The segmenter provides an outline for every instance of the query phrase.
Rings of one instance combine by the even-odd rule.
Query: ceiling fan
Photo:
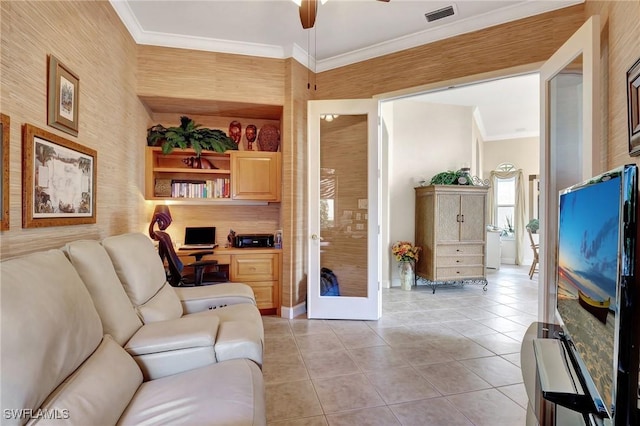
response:
[[[303,29],[308,29],[314,26],[317,14],[318,0],[292,0],[299,5],[299,13]],[[391,0],[378,0],[377,1],[388,2]],[[320,0],[323,4],[328,0]]]

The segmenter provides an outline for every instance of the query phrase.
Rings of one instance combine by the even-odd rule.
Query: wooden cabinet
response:
[[[202,260],[217,260],[221,270],[229,269],[229,282],[239,282],[252,286],[258,307],[262,314],[279,315],[280,307],[280,298],[281,250],[275,249],[249,248],[245,249],[231,248],[218,248],[213,250],[214,254],[205,256]],[[190,251],[178,251],[179,256],[184,263],[192,262],[193,258],[189,256]]]
[[[240,200],[259,200],[276,202],[280,201],[281,183],[281,154],[277,152],[273,153],[269,152],[259,152],[257,156],[255,152],[249,151],[231,152],[231,169],[232,173],[231,186],[231,195],[233,199]]]
[[[253,249],[240,249],[239,252],[231,256],[230,273],[230,280],[234,282],[241,282],[250,285],[253,289],[259,309],[263,312],[266,310],[279,310],[280,257],[280,253],[261,253],[253,252]]]
[[[145,179],[145,197],[149,200],[161,200],[194,201],[202,203],[213,203],[228,202],[234,200],[280,202],[281,174],[281,152],[244,151],[229,151],[225,153],[203,152],[200,159],[206,168],[193,168],[186,164],[196,158],[192,149],[175,149],[170,154],[164,155],[160,147],[146,147]]]
[[[486,199],[488,188],[482,187],[445,185],[433,185],[416,188],[415,244],[423,248],[415,271],[420,278],[435,282],[474,280],[485,280]]]

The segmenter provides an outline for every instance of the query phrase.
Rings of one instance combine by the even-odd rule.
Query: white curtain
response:
[[[498,179],[508,179],[515,178],[515,207],[514,218],[515,240],[516,245],[515,250],[515,261],[516,265],[521,265],[523,261],[523,246],[522,241],[524,236],[525,224],[525,197],[523,175],[522,169],[508,171],[492,171],[490,174],[491,189],[488,194],[489,220],[491,224],[496,224],[496,191]]]

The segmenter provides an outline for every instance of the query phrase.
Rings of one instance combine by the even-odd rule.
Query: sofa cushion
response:
[[[152,322],[163,321],[180,318],[183,313],[181,302],[179,300],[176,295],[173,287],[167,282],[161,288],[156,295],[155,295],[145,303],[137,306],[138,313],[140,317],[145,324],[148,324]]]
[[[125,348],[138,364],[143,373],[144,381],[151,380],[200,367],[217,362],[214,345],[217,337],[219,322],[217,318],[197,317],[191,316],[177,319],[146,324],[127,342]]]
[[[266,424],[266,415],[263,378],[260,370],[253,362],[243,359],[238,359],[210,365],[183,373],[143,383],[119,421],[118,425],[160,424],[175,425],[214,425],[258,426]]]
[[[103,335],[101,322],[87,289],[74,268],[61,250],[49,250],[3,261],[0,265],[1,287],[1,318],[2,352],[1,367],[3,408],[30,409],[36,410],[51,393],[93,353],[100,343]],[[2,419],[8,424],[19,423],[19,419]]]
[[[112,425],[116,423],[142,382],[142,374],[138,366],[128,354],[109,335],[105,335],[103,341],[93,354],[66,380],[52,393],[42,406],[44,410],[60,413],[69,413],[69,424],[104,425]],[[60,420],[56,419],[51,423],[60,424]]]
[[[103,324],[104,333],[112,336],[116,342],[123,346],[142,325],[142,324],[116,273],[110,258],[102,245],[97,241],[75,241],[64,246],[63,250],[79,274],[90,293]]]
[[[110,257],[116,273],[126,292],[144,323],[173,319],[182,316],[182,306],[172,287],[167,283],[164,266],[151,240],[146,236],[140,233],[129,233],[106,238],[101,242]]]

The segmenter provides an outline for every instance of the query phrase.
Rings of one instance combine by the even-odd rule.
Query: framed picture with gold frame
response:
[[[626,74],[627,80],[628,121],[629,147],[629,154],[633,156],[640,155],[640,60],[639,58]]]
[[[23,127],[22,158],[23,180],[22,184],[23,200],[23,227],[28,228],[82,224],[91,224],[96,222],[96,169],[97,155],[96,151],[26,123]]]
[[[0,113],[0,152],[1,156],[0,167],[0,187],[2,191],[0,198],[0,230],[9,230],[10,199],[9,195],[10,187],[9,183],[10,175],[10,120],[9,116]]]
[[[63,131],[74,136],[78,136],[79,108],[79,78],[67,67],[59,61],[53,55],[49,55],[48,60],[48,125]]]

